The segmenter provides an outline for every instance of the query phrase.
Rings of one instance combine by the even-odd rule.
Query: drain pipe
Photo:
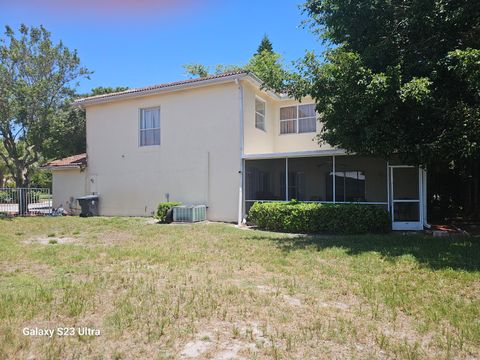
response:
[[[244,153],[244,105],[243,107],[244,92],[243,87],[238,78],[234,80],[238,87],[239,93],[239,122],[240,138],[239,136],[240,144],[240,157],[239,180],[238,207],[238,218],[237,225],[241,226],[243,222],[243,209],[244,201],[243,203],[244,191],[243,187],[244,181],[244,161],[243,157]]]

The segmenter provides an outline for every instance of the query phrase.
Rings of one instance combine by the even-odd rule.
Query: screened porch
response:
[[[426,191],[425,186],[425,172],[417,167],[389,164],[383,159],[366,157],[355,155],[334,155],[330,156],[288,157],[264,159],[251,159],[245,160],[245,215],[255,201],[289,201],[294,199],[305,202],[336,203],[354,203],[378,206],[390,211],[394,229],[416,229],[423,228],[426,209],[423,197]]]

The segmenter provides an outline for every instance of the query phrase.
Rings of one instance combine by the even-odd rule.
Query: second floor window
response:
[[[264,131],[266,131],[265,126],[265,102],[262,100],[256,97],[255,100],[255,127]]]
[[[316,132],[316,121],[315,106],[316,105],[313,104],[297,105],[285,107],[280,108],[280,134],[301,133]]]
[[[149,109],[141,109],[140,114],[139,142],[140,147],[147,146],[160,145],[160,108],[151,108]]]

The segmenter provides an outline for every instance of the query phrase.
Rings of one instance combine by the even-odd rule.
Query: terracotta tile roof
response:
[[[42,166],[42,167],[47,168],[52,168],[73,167],[83,167],[87,165],[87,157],[86,152],[82,154],[75,155],[61,159],[54,160],[47,163]]]
[[[212,75],[205,77],[191,79],[173,82],[154,85],[149,86],[140,88],[135,88],[120,92],[105,94],[84,98],[78,99],[72,104],[77,105],[82,105],[86,103],[100,101],[104,100],[107,101],[111,98],[114,98],[123,96],[134,95],[137,93],[148,92],[167,88],[191,84],[199,83],[210,80],[232,77],[236,75],[245,75],[250,73],[247,71],[234,71],[220,74]]]

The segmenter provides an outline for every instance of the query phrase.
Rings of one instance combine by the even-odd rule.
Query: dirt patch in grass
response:
[[[253,322],[249,323],[243,322],[232,323],[223,321],[217,321],[206,323],[196,326],[202,330],[186,343],[178,346],[180,350],[178,356],[182,359],[214,359],[218,360],[239,359],[247,359],[254,358],[260,350],[271,344],[269,339],[265,337],[257,322]]]
[[[72,237],[66,237],[46,236],[37,236],[23,241],[23,243],[28,244],[38,244],[47,245],[64,244],[68,244],[79,243],[80,239]]]

